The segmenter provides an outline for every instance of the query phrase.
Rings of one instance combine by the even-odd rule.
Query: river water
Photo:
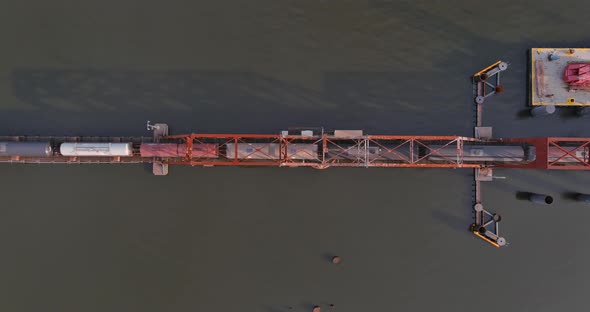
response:
[[[271,168],[172,168],[168,177],[154,177],[141,166],[5,166],[1,167],[0,243],[4,250],[0,261],[0,308],[6,311],[308,311],[315,304],[343,311],[583,311],[588,290],[590,251],[585,244],[590,235],[581,224],[572,222],[590,217],[590,208],[570,200],[572,192],[588,192],[590,177],[584,172],[552,172],[529,170],[497,170],[496,175],[507,178],[483,185],[484,206],[503,215],[502,230],[511,245],[498,250],[469,234],[472,177],[470,170],[411,169],[332,169],[326,170]],[[472,135],[473,113],[470,75],[500,58],[511,65],[503,77],[505,93],[486,101],[484,124],[494,126],[495,137],[590,136],[585,120],[573,118],[567,109],[545,118],[532,119],[521,116],[526,106],[527,48],[545,46],[586,47],[590,20],[584,18],[586,2],[536,1],[528,5],[510,1],[481,2],[467,1],[75,1],[5,1],[0,16],[2,44],[0,51],[0,134],[116,135],[146,135],[145,120],[167,122],[173,131],[275,133],[289,126],[322,126],[333,129],[362,129],[372,134]],[[556,197],[552,206],[536,206],[518,199],[517,192],[543,192]],[[338,267],[326,260],[333,254],[343,257]]]

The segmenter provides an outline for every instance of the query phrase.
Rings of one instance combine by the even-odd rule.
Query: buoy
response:
[[[586,194],[578,194],[576,197],[576,199],[577,201],[585,203],[590,204],[590,195]]]
[[[553,197],[548,195],[540,194],[532,194],[529,196],[529,200],[534,203],[538,204],[549,205],[553,203]]]
[[[476,212],[480,212],[484,210],[483,205],[480,203],[478,203],[473,206],[475,207],[473,207]]]
[[[546,105],[548,106],[539,106],[531,109],[530,113],[533,117],[540,116],[549,115],[554,113],[556,109],[555,106],[551,105]]]
[[[480,95],[481,96],[477,96],[475,99],[475,103],[478,104],[483,104],[485,100],[485,97]]]

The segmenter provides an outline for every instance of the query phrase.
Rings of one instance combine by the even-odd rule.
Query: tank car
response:
[[[464,145],[462,152],[462,159],[465,163],[496,162],[503,163],[526,162],[534,161],[536,157],[534,146],[521,146],[499,145]],[[421,157],[426,156],[428,160],[435,161],[445,161],[458,159],[458,151],[456,145],[451,145],[443,147],[442,145],[429,145],[430,149],[423,147],[420,150]]]
[[[132,156],[133,152],[132,147],[132,143],[62,143],[60,146],[60,154],[64,156],[82,156],[80,157],[89,156]]]
[[[48,142],[0,142],[0,156],[12,156],[35,157],[47,157],[51,156],[53,152],[51,144]]]

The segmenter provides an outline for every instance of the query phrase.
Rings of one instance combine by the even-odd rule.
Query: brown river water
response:
[[[570,200],[570,193],[589,192],[590,178],[586,172],[499,170],[495,174],[507,178],[483,185],[484,206],[503,215],[502,230],[511,245],[497,250],[466,231],[471,219],[471,170],[413,169],[198,168],[172,167],[168,177],[155,177],[141,166],[81,166],[1,165],[0,200],[0,311],[311,311],[312,306],[335,304],[335,311],[583,311],[587,305],[590,247],[585,247],[590,231],[572,221],[590,218],[590,207]],[[333,129],[362,129],[371,134],[472,135],[473,115],[470,75],[500,58],[511,65],[503,77],[505,93],[486,101],[484,124],[494,126],[495,137],[590,136],[587,120],[573,118],[567,109],[537,120],[521,117],[527,103],[527,50],[532,47],[554,46],[573,47],[588,46],[590,22],[585,16],[587,2],[448,1],[25,1],[7,0],[0,13],[0,131],[1,135],[34,134],[77,135],[150,135],[145,129],[145,120],[168,122],[173,133],[196,132],[276,133],[289,126],[322,126]],[[517,192],[540,192],[555,196],[555,204],[541,207],[517,199]],[[338,267],[326,260],[333,254],[343,257]]]

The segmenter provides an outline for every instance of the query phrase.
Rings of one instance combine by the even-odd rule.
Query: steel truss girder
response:
[[[463,142],[481,142],[477,139],[459,136],[407,136],[385,135],[369,135],[357,137],[337,137],[325,134],[316,136],[308,136],[248,134],[186,134],[163,137],[163,140],[182,140],[186,145],[186,153],[182,159],[169,159],[163,161],[170,165],[213,166],[275,166],[298,167],[313,167],[319,169],[324,169],[330,167],[407,167],[436,168],[479,168],[483,165],[463,162]],[[203,144],[212,141],[216,142],[217,148],[216,153],[210,157],[195,157],[192,153],[194,144]],[[309,150],[298,150],[294,153],[289,153],[289,146],[296,143],[313,144],[318,145],[318,157],[312,157]],[[250,144],[258,143],[249,154],[238,156],[238,147],[239,143]],[[278,155],[269,155],[263,150],[272,143],[278,145]],[[455,147],[457,152],[453,157],[443,155],[439,152],[446,147]],[[264,155],[263,159],[249,159],[248,155]],[[228,144],[233,144],[233,157],[227,152]],[[432,156],[437,156],[438,161],[434,163],[428,160]],[[379,153],[371,153],[372,149],[378,149]],[[226,153],[219,152],[225,148]],[[304,155],[308,157],[294,157]]]
[[[528,164],[510,165],[500,165],[497,167],[508,168],[525,168],[540,169],[563,170],[590,170],[590,138],[580,138],[548,137],[546,138],[527,138],[505,139],[500,139],[499,142],[506,143],[525,143],[535,147],[536,155],[536,159]]]

